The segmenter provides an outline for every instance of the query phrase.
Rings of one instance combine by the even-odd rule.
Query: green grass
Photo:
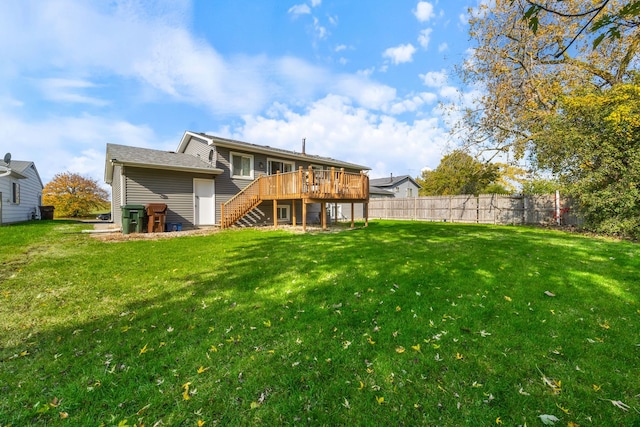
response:
[[[540,415],[556,415],[559,425],[640,425],[640,247],[636,244],[531,228],[408,222],[371,222],[370,227],[337,233],[294,234],[286,231],[232,230],[210,235],[148,241],[100,242],[78,231],[89,226],[58,220],[0,227],[0,425],[160,425],[286,425],[428,425],[432,426],[543,425]],[[613,404],[619,401],[629,406],[627,411]]]

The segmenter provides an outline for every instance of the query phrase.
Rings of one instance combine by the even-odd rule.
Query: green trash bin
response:
[[[140,233],[143,231],[143,224],[145,216],[145,205],[128,204],[121,206],[122,212],[122,234],[128,234],[133,232]]]

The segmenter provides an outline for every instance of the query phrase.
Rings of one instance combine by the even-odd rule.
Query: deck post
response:
[[[354,228],[354,214],[355,210],[354,207],[355,203],[353,202],[351,202],[351,228]]]
[[[303,232],[306,232],[306,226],[307,208],[307,204],[305,200],[302,200],[302,222]]]
[[[334,211],[333,209],[334,215],[334,219],[333,223],[336,224],[338,223],[338,204],[336,201],[334,204]]]
[[[321,218],[322,230],[325,231],[327,230],[327,226],[326,217],[327,216],[326,203],[322,202],[321,205]]]
[[[335,176],[336,178],[335,171],[335,167],[332,167],[331,169],[330,184],[330,188],[331,194],[334,198],[336,193]]]
[[[225,227],[225,216],[224,207],[224,203],[221,203],[221,219],[220,221],[221,229],[224,229]]]
[[[293,227],[295,227],[297,226],[296,215],[296,210],[295,199],[292,199],[291,201],[292,219],[292,223]]]
[[[273,202],[273,214],[274,220],[273,218],[274,224],[274,228],[277,228],[278,226],[277,207],[278,206],[277,199],[274,199]]]
[[[298,187],[297,191],[298,195],[298,197],[302,197],[303,189],[304,187],[302,178],[303,174],[302,176],[303,167],[301,166],[299,166],[298,177],[298,184],[297,182]]]
[[[365,227],[368,227],[368,217],[369,219],[368,210],[368,202],[365,202],[363,208],[364,206],[365,216]]]

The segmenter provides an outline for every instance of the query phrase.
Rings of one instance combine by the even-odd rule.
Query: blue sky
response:
[[[58,172],[76,172],[103,182],[105,147],[107,142],[174,151],[185,130],[210,133],[253,143],[300,151],[302,138],[306,138],[306,152],[371,166],[370,176],[418,175],[424,167],[436,168],[444,152],[457,142],[450,137],[441,104],[459,105],[475,93],[460,87],[452,70],[465,59],[469,50],[467,8],[476,7],[479,0],[379,0],[358,2],[343,0],[23,0],[4,3],[0,21],[0,134],[3,153],[11,152],[14,159],[34,161],[45,184]]]

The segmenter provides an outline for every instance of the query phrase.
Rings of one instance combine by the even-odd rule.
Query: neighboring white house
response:
[[[0,224],[14,223],[33,219],[40,218],[40,211],[39,207],[42,203],[43,184],[34,163],[29,161],[25,161],[13,160],[8,164],[0,159],[0,169],[10,168],[10,172],[5,176],[0,176]]]

